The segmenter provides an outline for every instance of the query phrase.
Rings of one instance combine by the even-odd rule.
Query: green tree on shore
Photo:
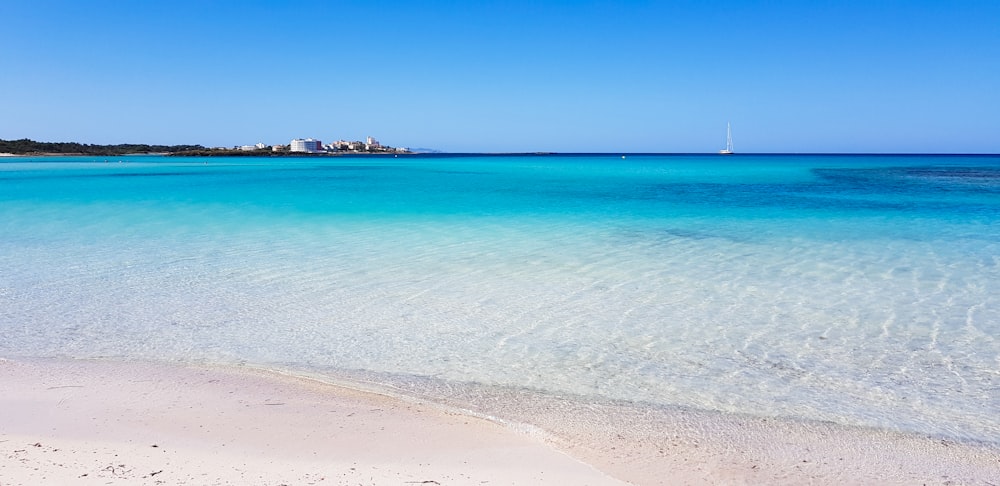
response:
[[[84,144],[73,142],[37,142],[29,139],[11,140],[0,140],[0,153],[9,153],[19,155],[42,154],[68,154],[91,155],[120,155],[140,153],[170,153],[193,150],[204,150],[202,145],[170,145],[127,144],[107,145]]]

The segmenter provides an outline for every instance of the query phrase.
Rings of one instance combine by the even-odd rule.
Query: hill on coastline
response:
[[[11,140],[0,139],[0,153],[8,153],[18,155],[35,155],[48,154],[71,155],[121,155],[141,153],[171,153],[192,150],[202,150],[206,148],[199,145],[170,145],[127,144],[107,145],[84,144],[73,142],[37,142],[29,139]]]

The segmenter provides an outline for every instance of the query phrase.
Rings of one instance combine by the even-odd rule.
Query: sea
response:
[[[748,155],[556,154],[552,155],[429,155],[386,157],[9,157],[0,159],[0,358],[61,358],[251,366],[342,382],[351,380],[423,399],[487,388],[496,396],[533,394],[595,403],[606,402],[831,423],[1000,445],[1000,156],[898,155]],[[491,413],[483,394],[465,393],[466,406]]]

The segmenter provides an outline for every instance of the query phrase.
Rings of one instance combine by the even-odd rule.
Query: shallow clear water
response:
[[[318,373],[359,372],[385,375],[418,387],[465,384],[535,389],[546,393],[855,424],[997,443],[1000,431],[1000,157],[850,156],[580,156],[357,158],[144,158],[21,158],[0,161],[0,356],[56,356],[241,362]]]

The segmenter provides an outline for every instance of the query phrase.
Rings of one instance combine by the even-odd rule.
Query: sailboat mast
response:
[[[733,148],[731,136],[731,129],[730,122],[727,122],[727,150],[731,152],[733,151]]]

